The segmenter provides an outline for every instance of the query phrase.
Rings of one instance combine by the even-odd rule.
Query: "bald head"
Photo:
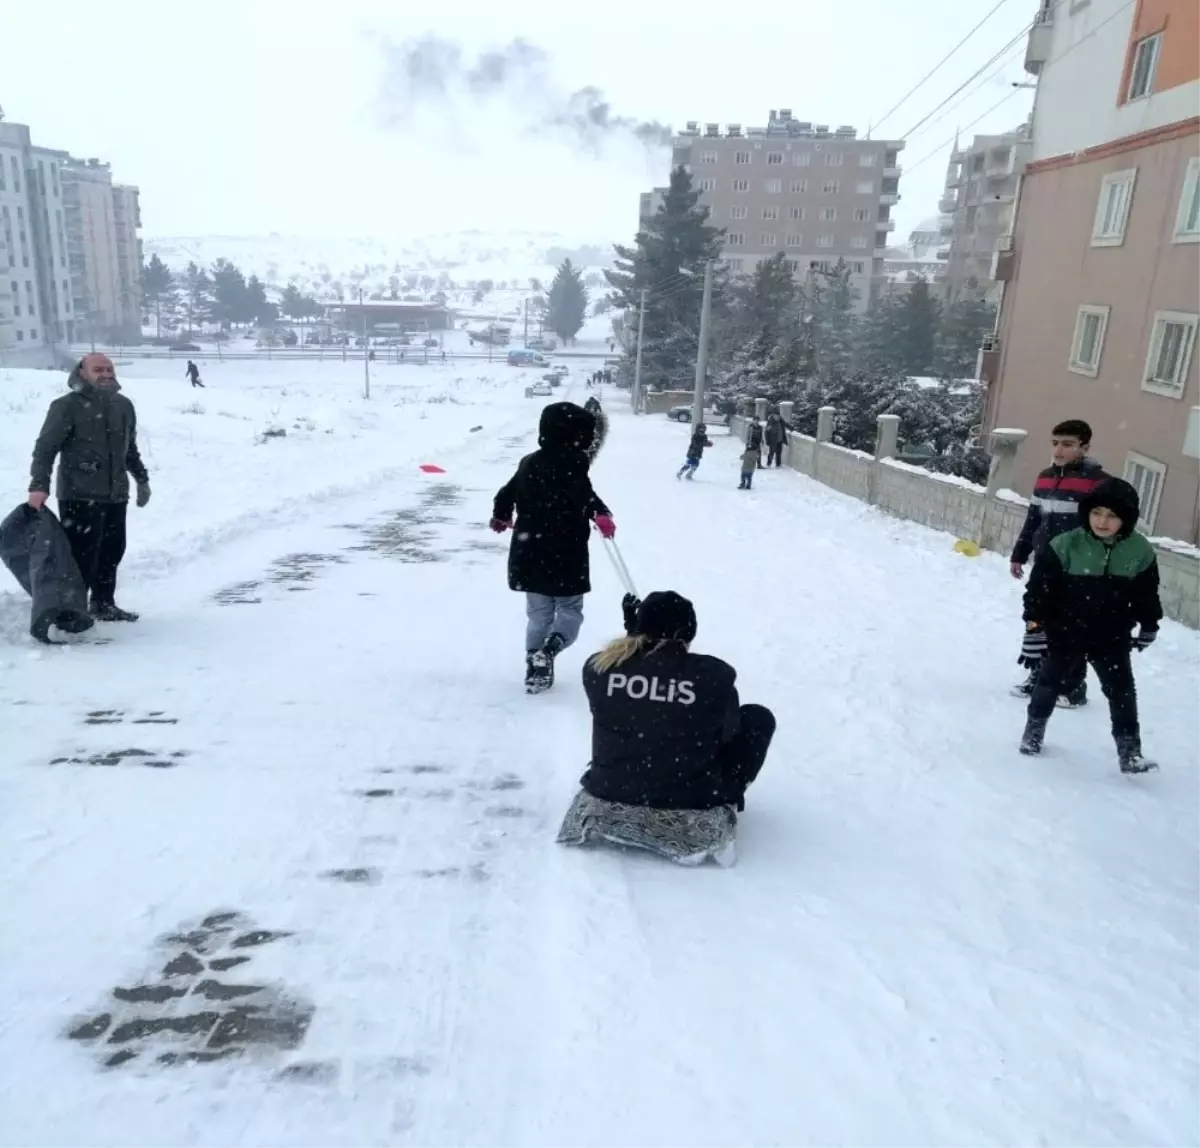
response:
[[[99,353],[91,353],[84,356],[80,364],[80,374],[84,380],[98,386],[110,386],[116,383],[115,368],[112,362],[106,355]]]

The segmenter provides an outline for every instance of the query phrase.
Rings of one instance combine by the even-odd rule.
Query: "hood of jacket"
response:
[[[592,413],[575,404],[567,402],[549,404],[542,412],[539,425],[539,445],[543,448],[586,451],[591,448],[596,436],[596,420]]]
[[[1133,533],[1140,514],[1140,501],[1136,489],[1124,479],[1109,477],[1092,492],[1080,499],[1079,510],[1081,525],[1092,535],[1089,520],[1090,511],[1100,506],[1112,511],[1120,517],[1122,525],[1117,535],[1119,539],[1127,538]]]
[[[83,378],[81,371],[82,363],[77,363],[68,376],[68,389],[73,392],[93,395],[114,394],[120,391],[120,384],[114,381],[113,385],[106,387],[101,387]]]

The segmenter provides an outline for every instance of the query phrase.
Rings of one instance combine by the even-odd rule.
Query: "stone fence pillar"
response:
[[[768,400],[764,398],[755,398],[754,405],[755,417],[760,420],[764,420],[767,415]]]
[[[819,407],[817,424],[816,439],[818,443],[827,443],[831,442],[833,434],[836,409],[830,406]]]
[[[896,457],[898,446],[898,437],[900,422],[900,416],[893,414],[881,414],[877,420],[877,435],[875,449],[875,457],[877,461]]]
[[[779,405],[780,416],[785,424],[790,424],[793,415],[794,405],[793,401],[782,401]]]
[[[998,541],[993,523],[998,517],[992,513],[996,492],[1001,489],[1011,489],[1015,474],[1017,457],[1022,444],[1027,437],[1027,431],[1016,428],[994,429],[990,436],[989,449],[992,457],[979,525],[979,544],[986,549],[995,549]]]

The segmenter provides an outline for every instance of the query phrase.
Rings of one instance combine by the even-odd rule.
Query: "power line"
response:
[[[938,63],[883,116],[871,122],[873,131],[888,119],[939,71],[965,44],[1008,0],[999,0],[995,5]]]
[[[940,114],[926,124],[914,134],[918,136],[929,131],[982,90],[990,80],[999,75],[1013,62],[1010,58],[1001,61],[1000,66],[987,76],[977,85],[948,107]]]

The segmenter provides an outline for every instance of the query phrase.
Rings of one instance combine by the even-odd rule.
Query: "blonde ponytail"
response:
[[[618,667],[640,652],[649,642],[643,635],[631,635],[615,639],[591,658],[591,664],[598,672],[605,673]]]

